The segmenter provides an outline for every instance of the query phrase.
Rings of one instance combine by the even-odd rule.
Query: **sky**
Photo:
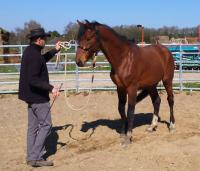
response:
[[[29,22],[30,20],[34,20],[41,24],[47,31],[51,31],[56,30],[62,34],[66,25],[70,22],[76,22],[78,18],[81,21],[85,19],[92,21],[97,21],[104,24],[111,26],[111,27],[119,25],[135,25],[140,24],[145,27],[152,28],[159,28],[165,26],[178,26],[179,28],[188,27],[195,27],[200,24],[200,0],[2,0],[0,4],[0,27],[1,27],[8,31],[14,31],[18,27],[23,28],[25,22]]]

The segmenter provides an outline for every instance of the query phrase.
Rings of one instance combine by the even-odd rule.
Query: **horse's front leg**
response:
[[[136,102],[137,92],[137,87],[133,86],[131,88],[130,86],[127,90],[128,94],[128,107],[127,116],[128,122],[127,135],[125,139],[125,143],[128,144],[130,144],[132,140],[132,130],[133,128],[134,114]]]
[[[125,89],[120,87],[117,87],[118,99],[119,100],[118,103],[118,110],[120,114],[122,120],[122,124],[121,133],[120,133],[122,138],[123,137],[124,137],[126,133],[127,129],[126,131],[127,127],[127,120],[125,112],[125,106],[127,99],[127,94]]]

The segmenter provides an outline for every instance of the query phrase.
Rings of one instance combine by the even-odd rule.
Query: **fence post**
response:
[[[76,67],[76,77],[75,75],[76,81],[76,92],[79,92],[79,69],[77,65],[75,63]]]
[[[22,45],[19,46],[20,50],[19,48],[20,52],[20,60],[21,60],[23,53],[23,49]]]
[[[79,69],[77,65],[76,64],[75,62],[76,68],[76,77],[75,75],[76,81],[76,92],[79,92],[79,85],[80,87],[79,80]],[[75,53],[76,53],[78,45],[77,44],[76,42],[75,44]]]
[[[180,51],[179,56],[180,54],[180,59],[179,72],[179,79],[180,91],[184,90],[183,89],[183,79],[182,81],[183,77],[183,74],[182,61],[183,63],[182,59],[183,61],[182,56],[182,46],[180,43]]]

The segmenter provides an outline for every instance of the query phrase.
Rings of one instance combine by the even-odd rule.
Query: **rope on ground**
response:
[[[85,141],[89,139],[93,134],[94,133],[94,129],[92,129],[92,131],[87,137],[79,139],[74,137],[73,135],[72,137],[72,132],[74,128],[74,125],[69,125],[71,128],[69,132],[69,137],[74,140],[77,141]]]

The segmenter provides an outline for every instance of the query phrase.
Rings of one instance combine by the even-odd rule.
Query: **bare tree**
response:
[[[24,24],[24,28],[16,28],[17,44],[26,44],[28,43],[27,36],[29,33],[31,29],[36,29],[34,28],[42,27],[40,26],[42,25],[37,22],[33,20],[32,20],[28,22],[25,22]]]
[[[65,28],[64,32],[66,40],[69,40],[67,41],[72,40],[76,39],[76,37],[78,30],[79,27],[77,23],[69,22],[69,23]]]

